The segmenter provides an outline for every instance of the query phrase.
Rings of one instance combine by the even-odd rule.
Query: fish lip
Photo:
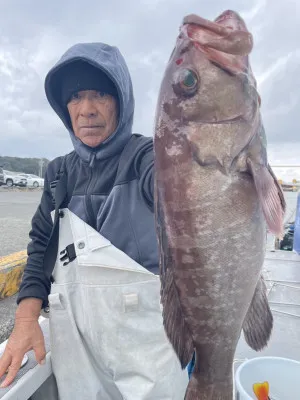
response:
[[[225,11],[216,18],[215,21],[217,23],[221,22],[225,20],[238,18],[239,17],[237,13],[232,10],[229,10],[229,9]]]

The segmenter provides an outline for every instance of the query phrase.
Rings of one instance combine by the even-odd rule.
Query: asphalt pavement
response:
[[[26,191],[19,189],[8,189],[0,188],[0,256],[4,256],[12,253],[26,249],[29,240],[29,233],[31,226],[31,220],[38,206],[42,194],[42,190],[36,190]]]
[[[0,189],[0,257],[8,255],[12,253],[26,249],[29,239],[29,233],[31,226],[31,220],[38,206],[42,194],[42,190],[38,190],[25,191],[21,189],[14,188],[10,189],[2,187]],[[15,310],[16,310],[16,302],[17,294],[13,296],[0,301],[0,343],[7,339],[13,327]]]

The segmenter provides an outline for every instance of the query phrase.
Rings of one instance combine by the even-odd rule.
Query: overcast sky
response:
[[[68,133],[60,120],[47,103],[44,91],[44,79],[48,70],[69,46],[79,42],[99,41],[118,46],[127,61],[132,76],[136,101],[134,131],[149,136],[153,134],[154,114],[158,91],[166,63],[174,44],[182,18],[187,14],[194,13],[212,20],[226,9],[232,9],[241,13],[254,37],[254,49],[250,58],[262,98],[262,113],[269,144],[269,158],[272,163],[300,164],[300,133],[299,129],[300,105],[300,0],[201,0],[115,0],[103,1],[89,0],[82,2],[53,0],[49,1],[27,0],[0,0],[0,155],[16,156],[45,157],[51,159],[72,149]]]

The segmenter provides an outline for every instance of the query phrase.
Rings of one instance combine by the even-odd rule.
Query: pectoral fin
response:
[[[268,163],[268,170],[271,175],[273,178],[278,190],[278,195],[279,195],[282,207],[283,213],[285,213],[286,209],[286,203],[282,189],[272,169]]]
[[[283,237],[283,218],[286,206],[284,196],[281,188],[270,166],[268,165],[256,164],[249,158],[247,161],[254,180],[258,195],[269,230],[278,237]]]

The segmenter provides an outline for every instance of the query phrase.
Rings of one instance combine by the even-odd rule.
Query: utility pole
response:
[[[39,160],[39,165],[40,169],[39,176],[42,177],[43,168],[44,162],[44,160],[42,159]]]

